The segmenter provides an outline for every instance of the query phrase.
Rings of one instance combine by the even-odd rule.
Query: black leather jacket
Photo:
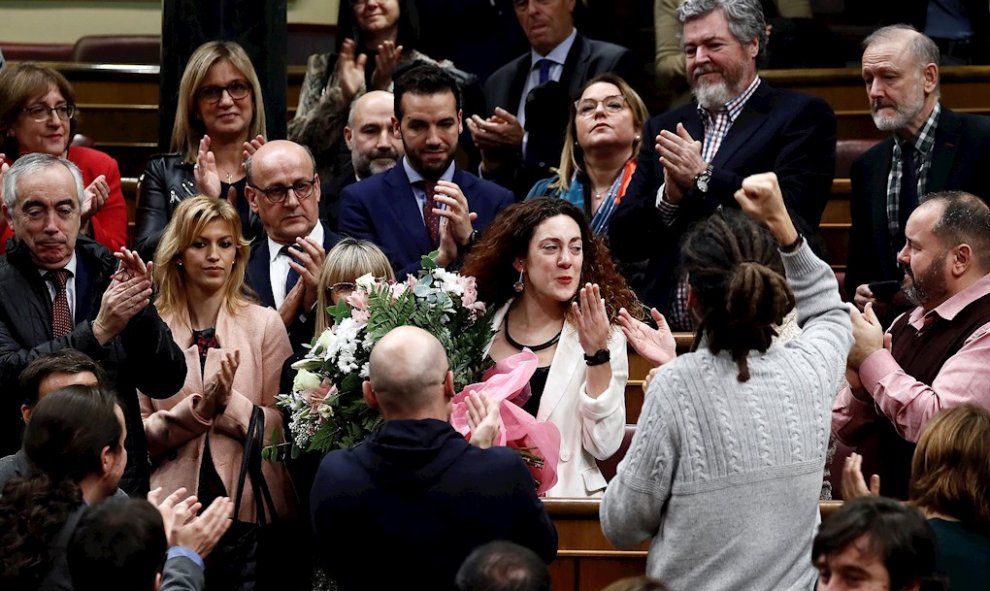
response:
[[[171,218],[175,208],[182,200],[199,194],[194,175],[193,163],[184,161],[181,154],[173,153],[155,156],[150,160],[140,181],[136,212],[135,247],[144,260],[152,260],[162,233]],[[247,240],[252,240],[263,232],[259,217],[250,210],[245,194],[246,179],[231,184],[221,183],[221,195],[225,195],[232,185],[237,192],[237,207],[242,223],[242,229]]]

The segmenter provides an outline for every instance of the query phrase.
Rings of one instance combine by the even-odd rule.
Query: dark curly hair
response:
[[[614,322],[620,308],[626,308],[632,315],[641,316],[641,306],[618,269],[608,249],[600,238],[592,234],[582,211],[566,200],[548,197],[541,197],[512,205],[501,212],[486,230],[484,235],[472,250],[461,270],[462,274],[476,277],[479,300],[497,308],[518,294],[512,289],[519,276],[512,263],[517,259],[527,257],[530,242],[537,227],[546,220],[561,215],[567,216],[575,221],[580,229],[584,256],[579,283],[597,283],[600,287],[610,321]]]
[[[33,591],[39,588],[44,578],[51,569],[54,557],[51,552],[52,544],[73,511],[82,505],[83,501],[80,489],[75,483],[67,480],[53,481],[43,474],[10,480],[4,488],[0,497],[0,554],[4,557],[0,564],[0,588],[9,591]]]
[[[707,339],[707,347],[713,355],[725,350],[729,351],[739,367],[738,380],[745,383],[750,376],[746,357],[751,350],[766,351],[777,333],[775,328],[795,305],[794,295],[785,279],[776,241],[769,231],[737,210],[723,209],[691,228],[682,247],[682,267],[697,303],[696,311],[701,317],[695,337],[696,345],[703,334]]]

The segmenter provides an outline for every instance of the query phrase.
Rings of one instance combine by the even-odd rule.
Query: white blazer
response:
[[[585,388],[585,369],[584,352],[580,344],[576,326],[566,320],[554,354],[536,418],[541,421],[550,421],[558,427],[561,435],[560,460],[557,469],[557,483],[546,493],[548,497],[595,497],[603,493],[607,484],[594,459],[607,459],[619,449],[623,438],[625,426],[625,388],[628,377],[628,364],[626,339],[617,326],[613,326],[608,341],[611,359],[612,376],[607,389],[597,398],[588,397]],[[509,300],[493,317],[493,328],[501,330],[504,317],[513,300]]]

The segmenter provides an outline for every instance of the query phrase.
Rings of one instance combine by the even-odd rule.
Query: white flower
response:
[[[293,381],[293,391],[297,392],[301,392],[309,390],[314,390],[319,387],[322,381],[322,377],[305,369],[299,369]]]
[[[373,290],[376,285],[376,281],[374,277],[371,273],[367,273],[356,279],[355,283],[357,287],[369,292]]]

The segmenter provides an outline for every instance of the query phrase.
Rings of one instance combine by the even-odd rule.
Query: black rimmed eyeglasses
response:
[[[76,109],[74,105],[68,104],[51,107],[44,105],[35,105],[21,109],[26,114],[36,122],[43,122],[49,119],[50,115],[54,113],[60,121],[67,121],[73,118]]]
[[[225,90],[233,100],[241,100],[247,97],[252,91],[252,87],[246,81],[236,81],[226,86],[206,86],[201,88],[197,91],[197,95],[200,99],[210,103],[216,103],[220,101]]]
[[[262,188],[252,184],[248,185],[253,189],[265,195],[266,199],[273,204],[282,203],[287,197],[290,190],[293,192],[297,199],[304,200],[310,197],[314,192],[316,177],[311,180],[305,181],[298,181],[289,186],[276,185],[268,188]]]

